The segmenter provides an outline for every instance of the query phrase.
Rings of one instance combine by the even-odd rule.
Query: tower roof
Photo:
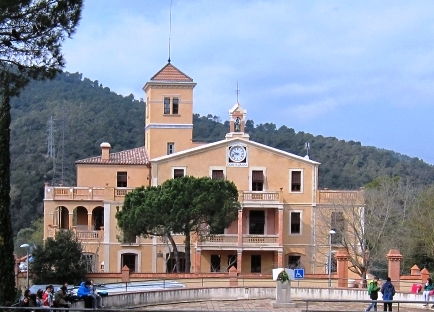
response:
[[[151,81],[172,82],[193,82],[193,79],[188,76],[174,66],[170,63],[168,63],[158,72],[149,80]]]

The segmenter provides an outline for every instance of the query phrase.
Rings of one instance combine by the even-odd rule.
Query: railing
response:
[[[212,235],[207,237],[203,243],[204,244],[215,244],[219,245],[224,244],[229,244],[236,245],[238,240],[238,235],[234,234],[222,235],[224,234],[220,235]]]
[[[102,231],[76,231],[76,235],[77,239],[82,240],[96,240],[102,238]]]
[[[279,201],[279,192],[274,191],[272,192],[265,192],[267,191],[261,192],[247,191],[243,191],[243,201]]]
[[[243,235],[243,244],[277,244],[278,242],[278,235]]]
[[[133,188],[103,188],[85,187],[81,187],[45,186],[45,195],[44,199],[49,200],[94,200],[101,201],[105,199],[118,200],[122,200],[125,195],[133,190]]]
[[[319,190],[319,203],[325,203],[338,204],[343,203],[347,204],[347,205],[352,203],[355,204],[363,204],[363,192],[359,190],[360,191],[346,191],[326,190]]]

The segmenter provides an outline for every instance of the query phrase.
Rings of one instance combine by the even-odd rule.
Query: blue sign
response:
[[[294,269],[294,279],[304,279],[304,275],[305,275],[304,269]]]

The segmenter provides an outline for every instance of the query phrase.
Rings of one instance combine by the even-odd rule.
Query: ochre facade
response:
[[[322,232],[319,228],[330,229],[330,220],[317,212],[322,206],[326,207],[337,194],[352,196],[358,192],[345,192],[318,190],[318,162],[264,145],[250,140],[244,129],[247,113],[239,103],[229,106],[230,127],[227,136],[217,143],[199,144],[192,141],[193,125],[193,90],[196,85],[193,80],[169,63],[148,81],[143,88],[146,94],[145,118],[144,123],[145,139],[144,146],[112,154],[108,143],[101,143],[101,155],[77,161],[77,187],[67,187],[46,185],[44,207],[45,238],[54,236],[57,230],[72,229],[84,246],[86,254],[92,264],[89,269],[95,272],[120,272],[122,267],[128,266],[131,272],[156,273],[173,271],[174,261],[170,244],[160,237],[146,238],[127,238],[128,243],[122,243],[122,234],[117,227],[115,212],[122,207],[125,195],[135,187],[161,184],[166,180],[185,175],[200,177],[222,178],[233,181],[239,190],[239,199],[242,209],[238,211],[238,219],[221,234],[213,235],[204,240],[193,242],[191,253],[191,271],[199,273],[216,272],[227,272],[232,265],[241,274],[271,274],[271,269],[279,267],[304,268],[306,273],[326,274],[328,269],[328,254],[329,250],[328,231]],[[183,236],[174,234],[182,258],[184,250]],[[332,245],[332,253],[336,252],[339,246]]]

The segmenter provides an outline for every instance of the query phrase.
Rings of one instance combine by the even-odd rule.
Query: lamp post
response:
[[[27,258],[26,262],[27,268],[27,276],[26,274],[27,282],[27,289],[29,289],[29,253],[30,245],[28,244],[23,244],[19,246],[21,247],[19,248],[27,248]]]
[[[331,275],[332,263],[331,265],[332,259],[332,235],[336,234],[336,231],[334,230],[330,230],[329,233],[329,251],[328,268],[328,272],[329,276],[328,281],[328,287],[331,287]]]

